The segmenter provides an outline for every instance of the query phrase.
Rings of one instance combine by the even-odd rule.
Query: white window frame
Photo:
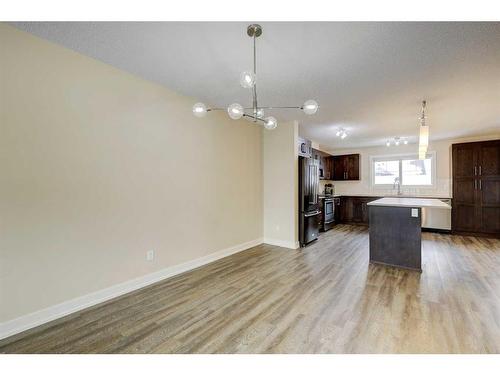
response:
[[[378,161],[382,161],[399,160],[399,175],[401,183],[401,189],[436,189],[436,151],[430,151],[426,153],[426,158],[431,158],[431,185],[403,185],[402,174],[402,160],[411,160],[418,159],[418,154],[402,154],[380,155],[374,155],[370,156],[370,169],[371,187],[374,189],[392,189],[394,184],[375,184],[374,162]]]

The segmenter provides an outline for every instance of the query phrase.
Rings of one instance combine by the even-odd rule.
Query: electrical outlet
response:
[[[416,208],[412,208],[411,211],[411,216],[414,217],[418,217],[418,209]]]
[[[153,261],[155,256],[155,254],[154,250],[150,250],[146,252],[146,260],[149,261]]]

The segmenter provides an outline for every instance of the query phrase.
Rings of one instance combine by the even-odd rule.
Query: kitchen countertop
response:
[[[368,197],[379,198],[416,198],[421,199],[419,198],[426,199],[452,199],[451,197],[439,196],[428,196],[424,195],[424,196],[401,195],[400,196],[396,195],[390,195],[378,194],[380,195],[373,194],[369,194],[361,193],[359,194],[339,194],[331,195],[319,194],[318,196],[319,198],[346,197],[365,197],[370,198]]]
[[[383,198],[367,203],[367,205],[374,206],[383,206],[406,207],[417,207],[430,208],[451,209],[451,206],[443,202],[438,199],[420,198],[389,197]]]

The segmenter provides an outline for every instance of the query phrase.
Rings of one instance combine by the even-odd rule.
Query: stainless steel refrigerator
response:
[[[320,213],[318,200],[319,186],[319,161],[312,158],[299,156],[299,240],[301,246],[305,246],[309,243],[317,239],[319,232],[319,217]]]

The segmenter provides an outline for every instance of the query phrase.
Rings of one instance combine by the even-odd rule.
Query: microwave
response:
[[[298,155],[304,157],[311,158],[312,156],[312,145],[310,140],[307,140],[299,137],[298,142]]]

